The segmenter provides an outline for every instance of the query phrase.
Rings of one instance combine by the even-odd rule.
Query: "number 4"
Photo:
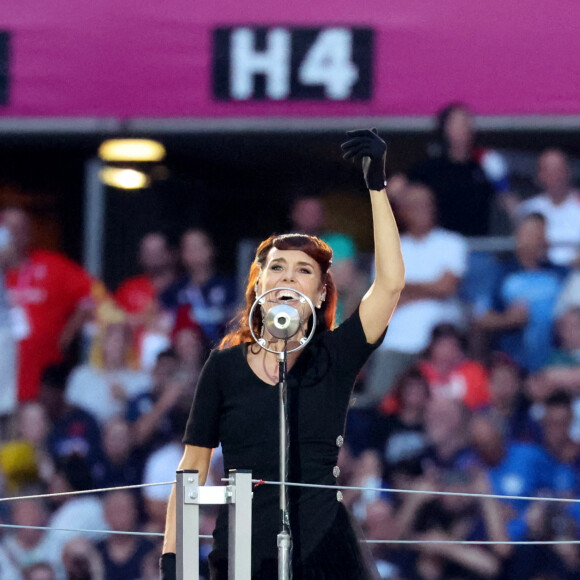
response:
[[[358,80],[358,68],[352,61],[352,34],[348,29],[332,28],[320,32],[315,41],[307,53],[298,70],[298,81],[304,85],[323,85],[328,98],[338,100],[345,99],[350,96],[352,87]]]

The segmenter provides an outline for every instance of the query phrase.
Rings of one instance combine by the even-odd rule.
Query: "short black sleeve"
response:
[[[182,440],[184,444],[213,448],[219,445],[219,426],[223,395],[220,387],[219,374],[219,351],[213,351],[206,362],[200,375],[193,404],[191,408],[184,436]]]
[[[329,333],[328,339],[328,343],[336,357],[335,363],[339,371],[348,375],[353,373],[357,374],[374,350],[379,347],[383,340],[386,332],[373,344],[368,343],[365,336],[360,317],[359,308],[357,308],[350,317],[343,322],[339,327]]]

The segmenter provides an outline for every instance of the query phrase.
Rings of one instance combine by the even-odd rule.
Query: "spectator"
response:
[[[494,190],[481,167],[474,158],[474,148],[475,132],[472,114],[464,104],[452,103],[444,108],[437,116],[437,138],[441,148],[440,155],[432,158],[411,170],[410,179],[422,183],[434,192],[441,226],[446,229],[467,236],[482,236],[489,233],[491,208],[494,195]]]
[[[170,421],[173,428],[171,441],[147,457],[144,471],[143,484],[156,484],[175,480],[175,467],[179,462],[183,449],[181,441],[189,413],[181,409],[175,408]],[[170,485],[145,486],[143,493],[147,518],[147,531],[157,532],[164,531],[167,505],[171,489]],[[211,485],[209,478],[206,485]],[[217,455],[214,453],[214,460]]]
[[[9,228],[0,221],[0,439],[7,439],[12,435],[11,430],[12,415],[16,409],[17,405],[16,360],[16,342],[12,328],[10,303],[5,279],[7,267],[13,259],[14,246]]]
[[[102,462],[101,438],[99,425],[92,414],[74,405],[69,404],[64,397],[67,374],[66,370],[61,366],[50,366],[43,372],[40,395],[40,400],[49,418],[51,427],[47,437],[46,444],[48,450],[56,462],[60,462],[68,457],[73,455],[82,459],[93,469]]]
[[[115,298],[118,304],[127,312],[135,317],[135,326],[146,324],[148,314],[154,309],[157,297],[175,282],[176,276],[176,268],[174,252],[166,235],[160,232],[149,232],[143,237],[139,247],[138,260],[143,272],[142,274],[128,279],[122,282],[115,293]]]
[[[49,514],[47,507],[42,500],[22,497],[11,502],[11,521],[15,525],[24,527],[13,529],[4,537],[0,543],[3,552],[12,565],[20,569],[39,563],[50,563],[58,574],[62,569],[57,532],[50,532],[41,528],[47,526]]]
[[[324,230],[325,222],[324,207],[319,197],[309,196],[302,196],[294,200],[290,209],[290,233],[301,233],[316,236],[320,236]]]
[[[136,446],[151,452],[169,442],[172,437],[171,412],[177,405],[187,409],[190,405],[193,397],[194,385],[179,375],[179,360],[174,350],[166,350],[158,355],[156,364],[152,372],[153,384],[151,392],[142,394],[129,401],[127,412],[127,419],[130,423]]]
[[[92,283],[90,276],[79,266],[58,253],[31,249],[30,220],[24,211],[10,207],[2,212],[1,220],[9,229],[13,239],[14,249],[6,276],[6,282],[12,302],[15,306],[15,331],[19,337],[18,350],[18,401],[36,399],[39,393],[41,374],[45,366],[60,362],[64,353],[93,310],[93,301],[91,297]]]
[[[510,547],[500,544],[508,539],[501,507],[497,500],[488,497],[478,498],[463,496],[434,497],[428,491],[449,492],[455,494],[490,494],[489,480],[484,473],[476,472],[471,475],[464,471],[442,472],[435,470],[416,480],[410,489],[427,493],[405,494],[400,505],[391,521],[395,538],[418,540],[417,547],[413,551],[395,552],[390,557],[402,571],[402,577],[423,580],[434,578],[460,578],[464,580],[473,580],[485,578],[499,578],[503,563],[510,553]],[[492,546],[460,545],[460,541],[491,541],[499,544]]]
[[[540,214],[530,214],[519,225],[516,234],[516,247],[514,259],[502,264],[502,271],[492,303],[484,314],[474,320],[476,327],[486,332],[498,333],[499,348],[510,356],[526,371],[535,371],[545,365],[551,350],[552,342],[551,332],[554,306],[561,288],[565,271],[561,268],[552,265],[545,260],[546,251],[545,220]]]
[[[349,508],[354,517],[361,523],[366,520],[368,506],[381,498],[381,492],[378,490],[383,488],[382,463],[380,455],[375,450],[367,449],[356,460],[356,464],[347,485],[351,487],[367,488],[363,490],[352,490],[348,489],[343,492],[343,501]]]
[[[187,306],[179,308],[172,334],[172,341],[175,352],[178,358],[178,367],[177,372],[179,379],[190,384],[193,388],[196,384],[207,353],[207,340],[200,325],[192,318],[191,308]]]
[[[471,443],[476,451],[482,468],[487,472],[490,480],[492,493],[499,495],[528,497],[551,492],[554,488],[552,463],[547,453],[540,447],[533,444],[507,441],[502,433],[501,422],[491,415],[480,414],[473,417],[470,426]],[[508,522],[508,532],[511,540],[521,540],[527,532],[526,511],[531,501],[512,499],[504,499],[503,503],[509,513]]]
[[[389,329],[382,344],[373,357],[362,402],[378,403],[390,389],[396,377],[415,362],[419,355],[428,345],[433,327],[442,322],[461,323],[462,312],[457,296],[458,286],[466,268],[467,248],[465,240],[459,235],[437,227],[433,194],[426,186],[411,184],[401,199],[399,210],[401,219],[406,228],[406,233],[401,236],[401,246],[406,270],[406,285],[389,325]]]
[[[552,350],[546,364],[536,375],[534,379],[536,390],[543,399],[555,390],[565,389],[575,397],[580,396],[580,307],[573,307],[561,314],[556,321],[555,328],[558,347]]]
[[[557,317],[561,316],[564,312],[573,307],[580,307],[580,260],[576,260],[573,264],[574,267],[567,276],[564,281],[564,285],[557,301],[554,311],[554,316]]]
[[[141,576],[141,570],[145,556],[155,548],[154,543],[141,536],[115,534],[113,533],[97,543],[96,548],[102,560],[106,580],[138,580]],[[104,510],[109,530],[125,532],[137,531],[138,512],[136,499],[132,492],[125,490],[118,490],[107,493],[104,500]]]
[[[426,436],[429,444],[429,450],[421,465],[422,471],[436,470],[447,473],[463,472],[472,466],[474,462],[474,454],[470,446],[468,428],[471,415],[466,406],[458,399],[449,399],[438,397],[431,397],[426,408],[425,423]]]
[[[5,551],[1,542],[0,544],[0,572],[3,578],[7,578],[9,580],[28,580],[23,576],[21,574],[21,568],[17,564],[12,562],[10,558]]]
[[[580,467],[580,445],[570,437],[573,415],[571,398],[565,391],[556,391],[545,401],[545,413],[542,419],[543,437],[543,446],[548,452],[553,460],[552,470],[554,491],[560,496],[574,497],[580,488],[577,474]]]
[[[570,432],[573,440],[580,441],[580,389],[579,385],[580,375],[580,360],[577,355],[580,347],[580,307],[572,307],[557,318],[555,325],[557,348],[553,349],[546,365],[533,375],[528,378],[527,385],[531,397],[536,404],[533,408],[537,412],[541,413],[546,400],[556,391],[566,391],[572,399],[572,405],[574,417]]]
[[[381,455],[386,479],[391,480],[391,470],[396,467],[399,471],[405,463],[411,473],[420,473],[422,460],[425,456],[429,444],[425,431],[425,416],[430,394],[429,386],[425,377],[415,366],[399,377],[392,393],[387,396],[380,406],[373,428],[373,433],[375,438],[374,445]]]
[[[521,369],[504,353],[497,352],[493,354],[489,369],[489,379],[490,407],[501,419],[503,423],[503,434],[508,439],[524,441],[536,441],[540,439],[535,423],[530,415],[530,402],[525,394],[521,374]]]
[[[159,552],[161,548],[159,550],[148,553],[143,559],[142,566],[141,575],[139,580],[159,580]],[[200,578],[204,578],[201,575]]]
[[[185,276],[170,287],[161,295],[161,301],[164,306],[174,312],[182,305],[190,305],[195,320],[201,325],[205,335],[213,343],[217,343],[223,334],[225,326],[231,317],[235,306],[235,285],[233,280],[216,272],[215,258],[216,250],[214,245],[208,234],[204,231],[199,229],[190,229],[183,234],[181,241],[181,260],[186,272]]]
[[[101,501],[96,495],[84,493],[80,495],[60,495],[51,498],[54,508],[48,524],[50,528],[57,528],[64,531],[54,532],[57,545],[56,554],[60,555],[66,542],[81,535],[93,540],[101,539],[102,533],[98,530],[107,530],[107,524],[105,520]],[[61,461],[57,466],[57,471],[50,483],[48,493],[68,493],[78,491],[86,491],[94,489],[91,470],[84,460],[75,456],[70,456]],[[80,530],[94,530],[91,532],[76,532]]]
[[[22,570],[22,580],[57,580],[57,578],[53,568],[49,563],[44,562],[40,562],[27,567]],[[8,578],[7,576],[4,577]]]
[[[17,413],[16,434],[17,440],[25,441],[31,445],[34,451],[34,458],[38,479],[37,483],[42,482],[46,483],[54,476],[55,466],[54,461],[50,453],[48,439],[52,426],[51,422],[45,407],[41,403],[32,401],[21,405]]]
[[[66,386],[65,399],[67,403],[74,405],[94,415],[101,426],[114,415],[124,415],[127,402],[130,398],[150,389],[150,378],[146,373],[134,370],[131,366],[131,335],[129,327],[122,318],[116,321],[107,323],[104,327],[99,339],[102,353],[102,360],[99,367],[98,363],[81,365],[73,369]]]
[[[525,541],[538,543],[534,545],[522,545],[516,546],[514,554],[505,570],[505,578],[516,580],[577,580],[580,561],[580,551],[576,543],[578,536],[578,528],[576,523],[565,511],[564,506],[544,501],[536,501],[529,507],[527,515],[528,527]],[[557,542],[549,546],[548,542]]]
[[[538,162],[538,180],[545,192],[519,203],[516,212],[519,219],[533,213],[540,213],[546,219],[546,236],[550,246],[548,255],[552,263],[560,265],[570,265],[578,257],[578,248],[580,244],[580,199],[577,191],[571,188],[571,171],[568,159],[562,151],[557,149],[547,149],[541,155]]]
[[[384,499],[379,499],[367,505],[366,513],[366,517],[362,524],[364,536],[374,540],[384,541],[384,544],[374,543],[369,546],[373,558],[376,564],[381,578],[388,578],[394,580],[402,580],[400,574],[400,570],[389,561],[390,551],[390,545],[387,541],[396,539],[393,533],[395,526],[395,511],[392,504]]]
[[[338,291],[338,299],[335,323],[339,324],[351,315],[358,306],[368,287],[368,282],[362,272],[358,269],[356,261],[357,257],[356,247],[351,237],[342,233],[327,233],[322,238],[333,249],[332,268],[333,278]]]
[[[19,493],[24,489],[39,482],[37,461],[35,455],[35,448],[31,442],[23,440],[13,440],[6,443],[0,447],[0,466],[4,493],[8,492],[12,494]]]
[[[103,460],[96,470],[94,478],[96,486],[100,488],[133,485],[140,484],[143,471],[144,456],[143,452],[135,447],[130,426],[126,420],[118,415],[108,420],[103,427],[102,436]]]
[[[168,346],[169,338],[164,330],[165,316],[161,310],[158,300],[160,295],[175,282],[177,276],[175,254],[166,235],[160,232],[150,232],[143,237],[140,244],[138,260],[143,270],[142,274],[125,280],[116,291],[115,298],[120,307],[128,314],[128,321],[133,331],[135,345],[142,367],[149,370],[153,364],[155,355]]]
[[[102,561],[94,545],[86,537],[76,537],[67,541],[62,550],[62,560],[66,573],[67,580],[109,580],[105,575]]]
[[[457,327],[445,323],[436,326],[433,330],[431,341],[427,349],[425,358],[418,363],[419,368],[426,378],[428,382],[432,396],[438,396],[459,399],[471,410],[483,407],[489,402],[488,379],[488,372],[482,364],[467,357],[467,340]]]

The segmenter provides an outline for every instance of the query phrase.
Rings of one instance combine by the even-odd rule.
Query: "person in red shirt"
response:
[[[157,354],[167,348],[170,342],[168,335],[172,320],[160,306],[158,298],[176,279],[176,255],[165,233],[156,231],[147,233],[140,242],[138,257],[143,273],[128,279],[121,283],[114,296],[116,302],[127,314],[127,319],[132,330],[134,347],[144,368],[148,368],[150,363],[154,363]]]
[[[145,235],[140,242],[138,258],[143,274],[128,279],[121,283],[115,294],[116,301],[126,312],[132,315],[142,315],[150,311],[156,301],[158,295],[168,288],[176,279],[176,258],[167,238],[162,232],[150,232]]]
[[[461,400],[469,409],[477,409],[483,407],[489,403],[488,371],[478,362],[467,357],[465,340],[462,334],[454,325],[443,323],[436,326],[433,330],[430,344],[427,349],[426,357],[418,363],[418,367],[428,381],[432,395]]]
[[[39,396],[41,372],[49,365],[62,361],[63,354],[93,310],[92,289],[92,278],[83,268],[59,253],[45,250],[35,250],[31,248],[32,237],[29,217],[22,209],[10,208],[1,211],[1,220],[9,229],[12,236],[14,247],[13,255],[6,273],[6,282],[12,307],[12,318],[13,330],[18,341],[18,401],[35,400]]]

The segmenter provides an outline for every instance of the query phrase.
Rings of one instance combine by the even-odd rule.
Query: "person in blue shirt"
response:
[[[478,456],[480,464],[487,472],[493,494],[509,496],[528,497],[552,495],[556,492],[557,478],[554,469],[554,461],[544,449],[537,444],[515,442],[506,440],[503,435],[501,421],[489,412],[473,416],[470,425],[471,443]],[[521,540],[527,532],[526,512],[532,500],[518,499],[511,497],[501,501],[512,510],[508,523],[508,533],[511,540]]]
[[[215,256],[216,252],[215,247],[206,231],[199,229],[188,229],[181,238],[181,261],[185,271],[185,275],[171,286],[159,297],[164,308],[176,313],[180,306],[190,306],[193,317],[201,326],[206,337],[215,345],[222,338],[227,323],[233,315],[236,304],[236,291],[234,279],[220,274],[216,271]]]
[[[547,244],[545,218],[539,214],[529,214],[520,224],[516,233],[516,247],[514,259],[502,264],[496,291],[492,297],[486,311],[474,321],[476,326],[485,331],[496,333],[500,350],[507,353],[527,372],[533,372],[544,366],[548,359],[552,346],[552,329],[554,308],[568,269],[550,264],[546,259]]]

